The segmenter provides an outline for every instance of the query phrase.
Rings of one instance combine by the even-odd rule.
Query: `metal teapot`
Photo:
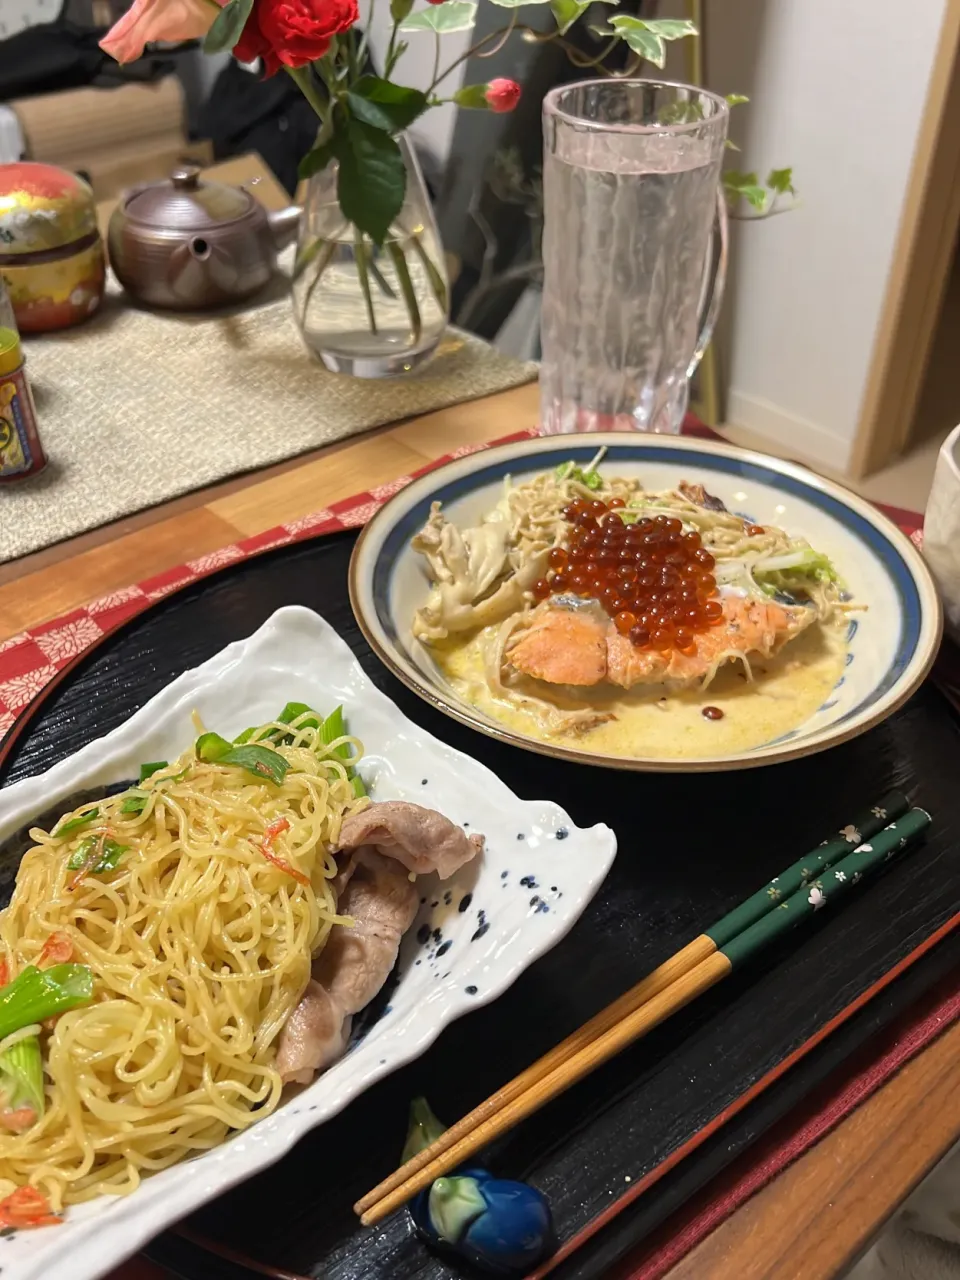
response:
[[[245,189],[200,179],[200,169],[194,165],[175,169],[167,181],[139,186],[125,192],[111,217],[108,230],[109,261],[120,283],[135,299],[151,306],[187,310],[215,307],[244,300],[265,286],[275,270],[278,252],[295,238],[302,210],[294,206],[270,213]]]

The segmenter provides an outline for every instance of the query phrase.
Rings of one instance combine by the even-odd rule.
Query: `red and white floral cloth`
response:
[[[190,561],[128,587],[110,593],[67,614],[9,638],[0,638],[0,739],[33,698],[58,671],[113,629],[166,595],[221,568],[271,548],[365,525],[388,499],[416,478],[451,460],[537,434],[531,431],[522,431],[485,444],[466,445],[411,474],[331,504],[327,507]],[[887,514],[919,542],[919,515],[896,508],[884,508]],[[688,418],[683,434],[717,438],[713,431]]]

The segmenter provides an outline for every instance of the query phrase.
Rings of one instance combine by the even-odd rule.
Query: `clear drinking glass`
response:
[[[730,113],[725,100],[695,87],[658,81],[604,79],[555,88],[544,99],[544,279],[542,309],[541,430],[545,433],[618,430],[678,432],[687,408],[690,378],[708,344],[722,296],[727,252],[726,209],[718,181]]]

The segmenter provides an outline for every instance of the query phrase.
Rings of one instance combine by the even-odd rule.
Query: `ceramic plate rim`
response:
[[[940,598],[929,570],[919,551],[899,527],[867,499],[799,464],[720,441],[660,435],[633,436],[625,433],[577,433],[565,436],[540,436],[479,449],[430,469],[388,499],[360,533],[352,553],[348,573],[350,603],[362,634],[380,661],[411,690],[442,713],[498,741],[556,759],[631,772],[718,772],[772,765],[814,754],[862,735],[897,711],[922,683],[933,666],[942,637],[943,613]],[[381,635],[364,607],[362,582],[367,550],[381,533],[385,537],[395,513],[415,496],[422,498],[446,472],[468,477],[472,470],[502,461],[559,449],[567,439],[576,447],[633,447],[640,456],[646,451],[665,448],[728,458],[793,479],[849,508],[882,534],[900,556],[917,589],[920,611],[918,643],[898,681],[872,705],[845,722],[829,725],[803,739],[720,757],[701,757],[687,760],[615,757],[541,741],[498,724],[449,699],[428,683]]]

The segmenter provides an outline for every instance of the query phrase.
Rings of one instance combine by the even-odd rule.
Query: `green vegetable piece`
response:
[[[45,1106],[42,1057],[38,1036],[34,1035],[23,1038],[0,1055],[0,1092],[4,1105],[12,1110],[29,1105],[36,1111],[38,1120],[43,1114]]]
[[[603,481],[602,477],[596,469],[586,472],[571,462],[559,465],[555,470],[555,474],[558,479],[572,479],[582,484],[590,490],[595,491],[602,487]]]
[[[0,1039],[26,1026],[60,1014],[91,1001],[93,994],[93,973],[87,965],[68,963],[53,966],[42,971],[35,966],[27,966],[15,980],[0,990]]]
[[[277,718],[280,723],[288,724],[307,713],[311,713],[311,718],[298,725],[298,729],[306,727],[317,728],[320,724],[319,718],[306,703],[295,702],[288,702]]]
[[[245,769],[259,778],[264,778],[278,785],[282,784],[289,766],[286,760],[276,752],[257,744],[232,747],[217,759],[217,764],[237,766]]]
[[[63,822],[52,832],[53,838],[60,839],[84,827],[99,816],[99,806],[94,808],[77,817]]]
[[[140,768],[139,781],[143,782],[160,770],[168,766],[169,761],[155,761],[141,764]]]
[[[351,785],[356,798],[363,798],[368,794],[362,779],[358,774],[354,773],[351,779]]]
[[[217,733],[209,732],[198,737],[195,746],[197,758],[208,762],[218,762],[231,751],[233,744]]]
[[[259,726],[253,726],[246,729],[233,740],[234,745],[242,745],[248,742],[252,736],[256,733]]]
[[[321,740],[324,745],[328,745],[347,734],[342,705],[336,708],[320,725]],[[342,745],[334,749],[333,754],[340,759],[347,759],[350,754],[350,749],[346,744]]]
[[[114,870],[123,854],[129,850],[130,846],[120,844],[110,837],[102,840],[102,851],[96,863],[89,869],[90,873],[98,874],[108,870]],[[68,861],[68,868],[72,870],[82,870],[91,854],[100,843],[101,837],[91,836],[83,840]]]
[[[137,813],[141,813],[145,807],[149,798],[146,793],[132,788],[131,791],[124,797],[120,810],[121,814]]]

